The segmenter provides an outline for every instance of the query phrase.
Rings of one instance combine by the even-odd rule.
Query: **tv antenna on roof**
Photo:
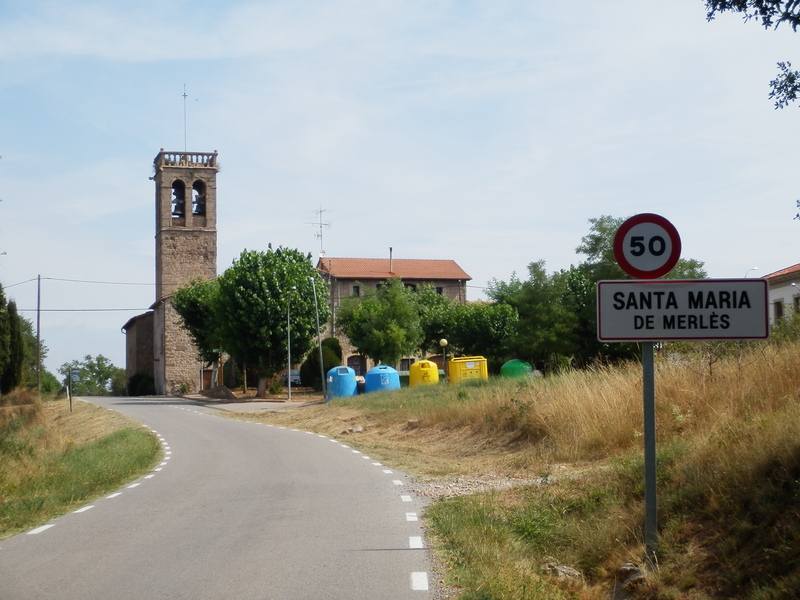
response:
[[[324,229],[328,229],[332,227],[332,223],[323,221],[323,213],[327,211],[321,207],[315,211],[317,218],[317,222],[309,222],[307,223],[318,227],[319,232],[314,234],[320,241],[320,257],[325,255],[322,244],[323,233]]]

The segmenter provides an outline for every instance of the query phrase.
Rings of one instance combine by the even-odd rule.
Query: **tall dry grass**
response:
[[[643,409],[641,365],[631,364],[571,372],[544,378],[517,380],[494,380],[488,384],[443,391],[449,398],[419,409],[422,426],[444,428],[466,428],[480,434],[505,434],[528,444],[540,459],[571,462],[602,459],[614,454],[641,447]],[[707,438],[715,432],[758,414],[782,410],[796,401],[800,387],[800,346],[755,344],[750,350],[716,363],[710,373],[703,358],[689,359],[666,352],[657,357],[655,383],[658,443],[669,443],[678,438]]]

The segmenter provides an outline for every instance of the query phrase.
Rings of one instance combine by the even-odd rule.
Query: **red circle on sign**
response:
[[[651,213],[643,213],[632,217],[625,221],[619,228],[614,239],[614,255],[619,265],[625,273],[639,279],[654,279],[662,277],[674,268],[680,258],[681,248],[680,237],[675,227],[665,218]],[[649,245],[643,236],[632,237],[632,230],[638,226],[646,226],[666,236],[666,241],[659,235],[650,240]],[[630,259],[626,254],[626,249],[630,245],[641,252],[642,262]],[[648,256],[647,250],[662,250],[665,256]],[[659,244],[652,246],[652,239],[661,240]],[[636,254],[630,250],[629,253]]]

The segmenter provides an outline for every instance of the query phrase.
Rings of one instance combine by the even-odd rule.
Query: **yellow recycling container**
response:
[[[423,360],[414,363],[409,366],[409,386],[412,387],[422,385],[435,384],[439,382],[438,366],[431,361]]]
[[[448,373],[450,384],[457,384],[469,380],[488,380],[488,370],[486,357],[478,356],[472,356],[470,357],[459,357],[451,359],[448,364]]]

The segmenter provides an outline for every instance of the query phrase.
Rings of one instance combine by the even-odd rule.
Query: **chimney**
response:
[[[392,247],[390,247],[389,250],[389,270],[390,276],[393,272],[393,264],[392,251]]]

